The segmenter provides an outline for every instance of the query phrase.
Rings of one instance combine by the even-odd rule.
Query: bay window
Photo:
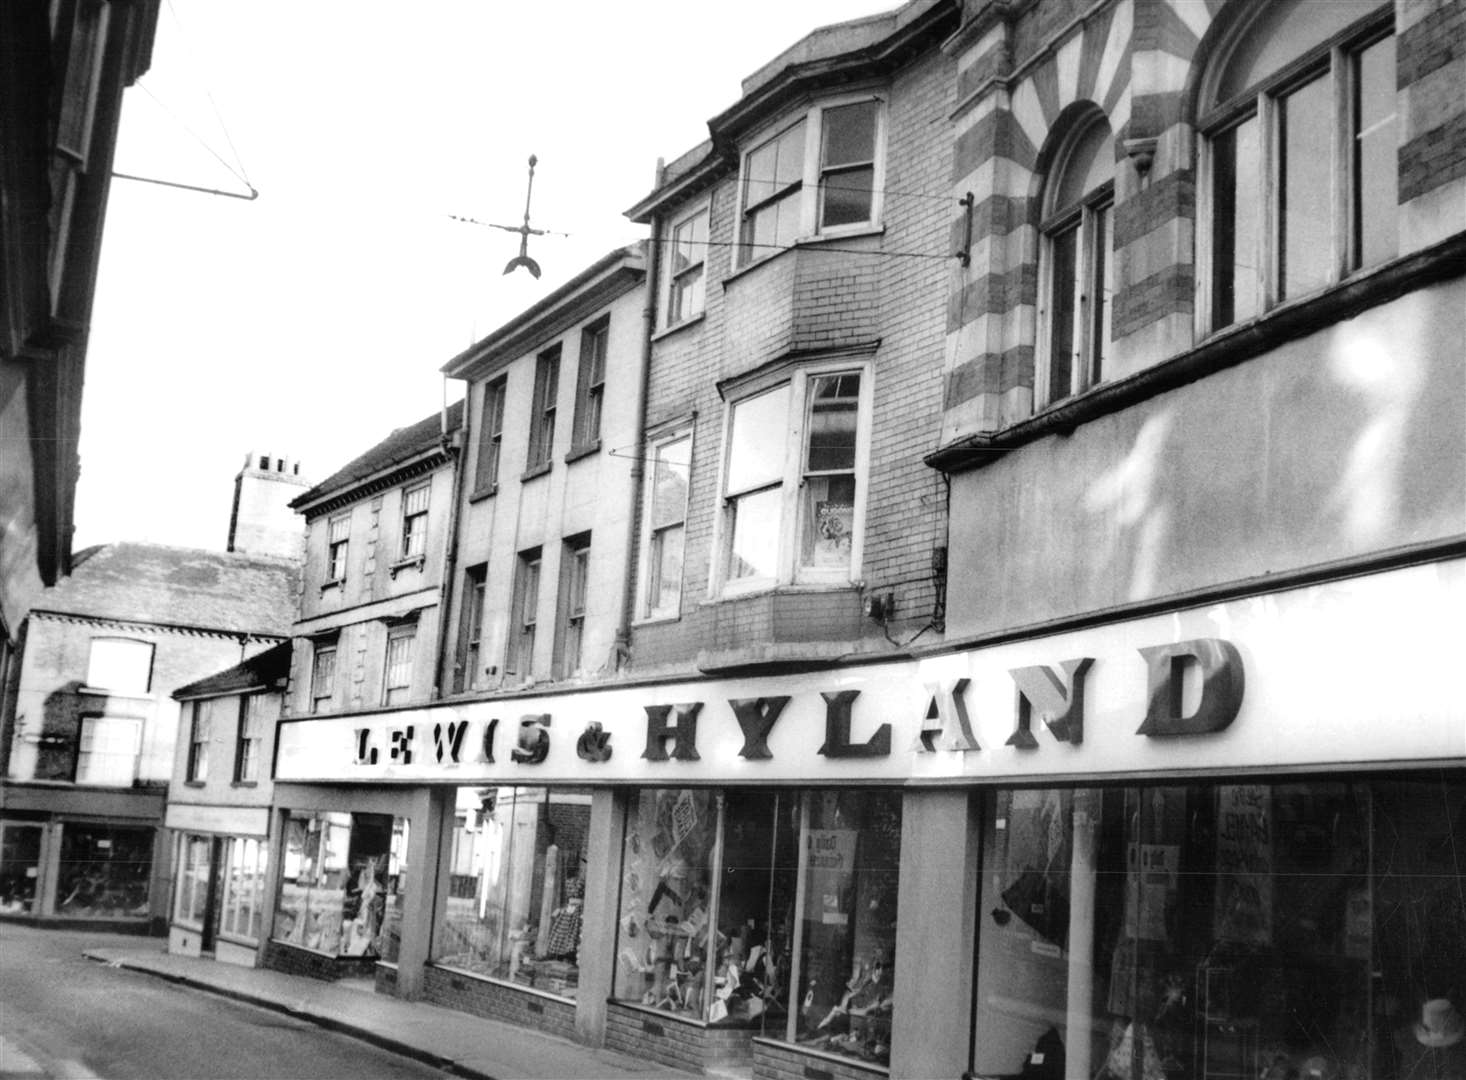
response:
[[[869,371],[863,366],[800,370],[785,382],[735,401],[730,408],[723,497],[722,584],[724,593],[788,583],[846,583],[854,578],[859,567],[869,420]]]
[[[1397,146],[1395,51],[1390,7],[1350,2],[1321,5],[1296,2],[1258,5],[1254,16],[1222,41],[1218,60],[1202,85],[1200,109],[1205,152],[1203,173],[1209,184],[1210,227],[1200,233],[1209,245],[1209,286],[1203,293],[1211,330],[1255,317],[1279,303],[1331,285],[1354,271],[1385,261],[1397,254]]]
[[[883,167],[883,100],[869,95],[858,99],[818,105],[754,147],[744,156],[740,194],[738,265],[746,265],[808,237],[872,227],[879,223]]]

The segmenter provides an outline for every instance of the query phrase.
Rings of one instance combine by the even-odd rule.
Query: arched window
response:
[[[1050,404],[1082,391],[1102,379],[1111,335],[1113,179],[1115,156],[1114,139],[1105,118],[1097,110],[1071,131],[1057,151],[1046,182],[1043,200],[1041,276],[1043,294],[1036,395],[1039,406]]]
[[[1279,302],[1327,287],[1356,270],[1396,255],[1397,165],[1395,48],[1390,5],[1371,0],[1333,0],[1329,3],[1268,0],[1233,25],[1222,40],[1200,90],[1199,115],[1205,150],[1203,170],[1209,186],[1210,222],[1201,235],[1210,248],[1208,289],[1203,292],[1212,330],[1254,317]]]

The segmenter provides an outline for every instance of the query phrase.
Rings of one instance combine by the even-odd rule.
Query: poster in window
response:
[[[816,502],[815,525],[816,532],[813,545],[813,562],[817,565],[847,565],[850,558],[854,508],[852,503],[829,500]]]
[[[849,925],[857,831],[847,829],[811,829],[807,836],[808,851],[809,883],[806,919],[825,925]]]
[[[1223,785],[1218,790],[1215,913],[1218,940],[1251,945],[1269,945],[1273,938],[1273,844],[1270,788],[1264,785]]]

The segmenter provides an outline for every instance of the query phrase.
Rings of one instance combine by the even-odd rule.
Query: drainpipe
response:
[[[658,272],[660,264],[661,220],[654,215],[646,250],[645,299],[643,310],[643,333],[635,425],[636,447],[632,460],[630,481],[632,500],[627,533],[627,570],[620,623],[617,629],[613,649],[616,670],[620,670],[630,663],[630,632],[636,609],[639,550],[640,495],[642,491],[645,471],[644,438],[649,390],[649,377],[658,302]],[[665,162],[660,157],[657,162],[655,186],[660,189],[665,179]]]
[[[455,439],[448,431],[447,402],[448,379],[446,374],[443,379],[443,402],[440,413],[440,444],[442,451],[454,464],[454,476],[442,576],[439,588],[437,646],[431,700],[441,699],[445,666],[445,651],[450,623],[449,614],[449,603],[457,562],[459,513],[462,490],[464,467],[461,451],[467,444],[467,438],[471,397],[471,384],[464,396],[461,423]]]

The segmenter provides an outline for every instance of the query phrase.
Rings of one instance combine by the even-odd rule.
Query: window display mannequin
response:
[[[1414,1080],[1466,1080],[1466,1019],[1450,997],[1428,999],[1422,1003],[1417,1018],[1398,1034],[1396,1041],[1401,1053],[1402,1074]]]

